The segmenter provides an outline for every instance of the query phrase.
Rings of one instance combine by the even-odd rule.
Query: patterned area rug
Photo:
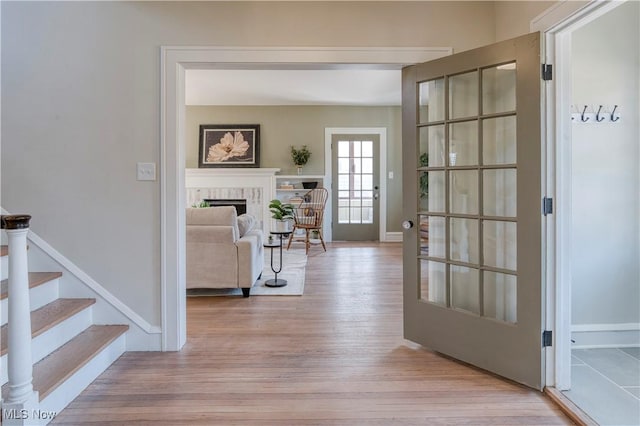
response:
[[[251,296],[300,296],[304,293],[305,273],[307,258],[304,249],[283,249],[283,265],[282,272],[278,274],[278,279],[282,279],[287,280],[287,285],[283,287],[268,287],[264,285],[265,280],[273,279],[275,275],[271,269],[270,263],[271,249],[265,247],[265,265],[261,278],[251,289]],[[238,288],[230,289],[187,289],[187,297],[220,296],[242,296],[242,291]],[[279,258],[279,249],[274,247],[273,251],[274,261],[274,265],[277,269]]]

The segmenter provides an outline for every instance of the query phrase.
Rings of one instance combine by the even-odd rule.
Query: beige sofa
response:
[[[223,207],[197,208],[187,208],[186,215],[186,255],[187,275],[186,288],[241,288],[244,297],[249,297],[251,288],[261,275],[264,262],[263,234],[260,229],[246,229],[251,227],[246,219],[253,219],[244,215],[240,216],[240,226],[235,208],[230,206]]]

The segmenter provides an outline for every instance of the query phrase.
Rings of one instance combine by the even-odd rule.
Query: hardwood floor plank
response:
[[[400,244],[331,243],[326,253],[312,249],[308,261],[304,296],[253,297],[201,297],[188,299],[188,341],[181,352],[169,353],[127,352],[60,414],[52,424],[79,425],[93,424],[244,425],[563,425],[572,423],[545,395],[441,355],[402,339],[402,260]]]

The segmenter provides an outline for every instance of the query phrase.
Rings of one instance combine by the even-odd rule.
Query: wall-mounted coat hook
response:
[[[601,116],[600,114],[602,110],[603,106],[601,105],[600,104],[597,112],[596,115],[596,120],[597,122],[601,122],[605,120],[607,118],[603,115]]]
[[[581,115],[581,120],[582,122],[586,122],[591,118],[586,116],[586,112],[588,107],[589,106],[585,105]]]
[[[616,110],[618,107],[618,105],[615,105],[611,113],[610,120],[611,122],[615,122],[619,120],[620,118],[620,116],[616,116],[615,114]]]

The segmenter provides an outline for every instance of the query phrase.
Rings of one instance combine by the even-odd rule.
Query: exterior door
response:
[[[404,332],[406,338],[442,353],[538,389],[543,387],[541,215],[541,93],[540,36],[536,33],[403,69],[403,140],[404,256]]]
[[[332,139],[332,198],[332,232],[333,240],[352,241],[375,241],[379,239],[379,135],[375,134],[360,135],[354,134],[333,134]]]

